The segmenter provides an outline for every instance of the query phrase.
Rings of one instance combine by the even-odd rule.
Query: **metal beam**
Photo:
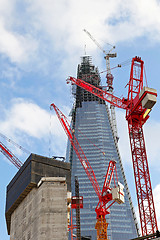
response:
[[[160,233],[157,229],[156,233],[151,234],[144,236],[138,237],[130,240],[140,240],[153,238],[157,240],[160,240]],[[155,237],[157,238],[154,238]]]

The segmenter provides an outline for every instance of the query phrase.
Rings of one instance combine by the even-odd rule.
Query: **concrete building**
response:
[[[119,206],[116,202],[110,209],[110,213],[106,217],[107,222],[109,223],[108,228],[108,236],[110,240],[128,240],[137,237],[138,233],[138,226],[133,205],[127,183],[118,147],[117,139],[115,136],[108,106],[104,101],[79,87],[73,86],[73,94],[75,97],[75,102],[71,113],[72,115],[72,124],[76,137],[82,148],[93,169],[100,187],[102,190],[104,180],[110,160],[114,160],[117,162],[116,167],[117,167],[118,179],[124,186],[125,198],[125,203]],[[96,217],[95,209],[98,203],[98,198],[83,168],[72,147],[68,143],[67,156],[67,160],[71,163],[72,169],[72,175],[71,179],[72,187],[72,195],[74,195],[74,177],[77,176],[79,181],[80,196],[83,196],[84,205],[84,209],[81,209],[81,236],[86,237],[84,236],[92,237],[92,240],[95,240],[97,234],[95,229]],[[77,77],[97,87],[100,87],[100,77],[97,68],[93,65],[89,56],[83,56],[81,64],[78,65]]]
[[[49,239],[58,240],[68,240],[68,235],[67,231],[68,223],[67,198],[67,193],[71,191],[70,172],[70,164],[52,159],[33,154],[31,154],[22,167],[11,181],[7,187],[6,210],[6,215],[7,229],[11,240],[44,240]]]

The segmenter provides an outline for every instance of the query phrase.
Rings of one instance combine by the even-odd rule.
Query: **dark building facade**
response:
[[[106,217],[107,222],[109,223],[108,230],[108,236],[110,240],[126,240],[134,238],[138,235],[138,226],[125,176],[118,148],[117,140],[114,133],[109,110],[108,105],[102,100],[88,92],[74,85],[73,88],[73,94],[75,97],[75,102],[71,112],[72,116],[72,126],[75,131],[75,135],[79,142],[83,150],[93,169],[101,189],[102,189],[109,162],[109,161],[113,159],[118,163],[116,164],[118,175],[118,180],[124,185],[125,199],[125,203],[120,205],[115,202],[110,209],[110,213]],[[81,211],[81,236],[86,237],[91,235],[92,240],[96,240],[96,232],[95,227],[96,219],[95,208],[98,202],[98,198],[80,162],[72,148],[68,142],[67,153],[67,159],[71,164],[71,185],[72,193],[74,196],[74,179],[77,175],[79,182],[80,196],[83,196],[84,202],[84,207]],[[83,56],[81,64],[78,65],[77,77],[98,87],[100,87],[100,77],[97,68],[93,65],[89,56]],[[73,216],[73,222],[75,217]]]
[[[11,216],[16,209],[27,196],[31,191],[32,189],[37,187],[37,185],[42,178],[45,177],[65,177],[66,179],[67,187],[67,191],[71,192],[71,176],[70,165],[71,164],[60,161],[53,159],[55,158],[50,158],[42,156],[35,154],[31,154],[17,173],[8,185],[7,187],[6,202],[6,208],[5,213],[8,233],[10,236]]]

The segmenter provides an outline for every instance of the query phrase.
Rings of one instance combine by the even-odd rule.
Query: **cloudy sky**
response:
[[[103,53],[83,31],[84,28],[88,30],[105,50],[109,50],[111,46],[107,43],[116,45],[117,58],[111,62],[111,68],[137,55],[142,57],[145,63],[148,85],[160,91],[159,79],[160,71],[160,0],[80,0],[44,0],[0,0],[0,122],[0,132],[27,149],[31,152],[47,156],[57,155],[64,156],[66,147],[66,137],[54,113],[50,111],[50,104],[53,102],[68,116],[73,102],[70,86],[66,84],[66,79],[69,75],[76,76],[77,65],[84,54],[91,55],[94,63],[102,71],[106,69]],[[160,134],[160,114],[159,110],[160,104],[158,95],[158,101],[151,113],[148,122],[144,128],[147,150],[158,221],[160,226],[160,202],[159,198],[160,186],[160,156],[159,152],[160,146],[159,138]],[[137,209],[134,181],[132,174],[132,166],[125,114],[124,110],[116,110],[120,150],[135,209]],[[11,164],[1,153],[0,166],[1,173],[0,178],[0,239],[9,240],[7,233],[4,215],[5,209],[5,203],[6,187],[17,171],[16,167]],[[117,96],[126,96],[127,92],[126,85],[129,79],[130,65],[126,65],[120,69],[113,69],[114,81],[114,91]],[[28,156],[1,138],[0,140],[10,148],[23,163]],[[103,86],[105,83],[105,73],[101,77]]]

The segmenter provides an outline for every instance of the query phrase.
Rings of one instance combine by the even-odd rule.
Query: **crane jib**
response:
[[[7,151],[7,149],[1,144],[3,143],[0,143],[0,147],[2,150],[3,151],[11,158],[14,157],[9,153],[11,152]]]
[[[68,84],[70,80],[72,84],[76,84],[78,86],[91,93],[113,105],[119,108],[126,109],[128,108],[128,101],[125,101],[125,99],[120,99],[122,98],[117,97],[105,90],[101,89],[102,88],[101,86],[97,87],[90,84],[81,79],[77,79],[73,77],[70,76],[67,80],[67,82]]]
[[[73,138],[72,135],[67,127],[65,122],[64,121],[62,117],[61,120],[65,129],[66,132],[69,138],[72,139]]]

